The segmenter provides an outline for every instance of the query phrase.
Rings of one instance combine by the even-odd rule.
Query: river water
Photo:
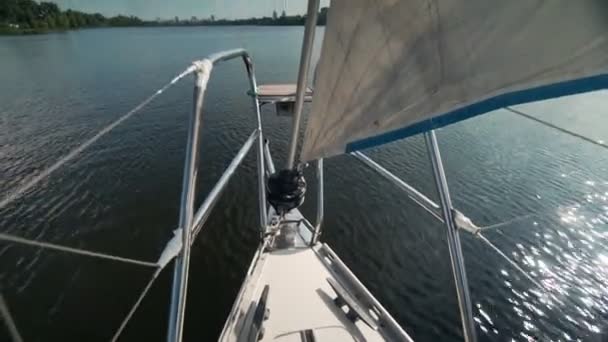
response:
[[[543,285],[540,289],[479,240],[465,235],[462,240],[480,340],[605,341],[608,337],[608,150],[501,110],[439,130],[438,137],[455,206],[482,226],[506,223],[483,234]],[[300,27],[199,27],[195,28],[152,28],[100,29],[24,37],[0,37],[0,192],[3,197],[140,102],[195,60],[218,50],[246,47],[254,57],[259,83],[295,82],[302,31]],[[150,261],[155,260],[176,227],[188,120],[192,99],[192,81],[187,78],[52,175],[0,211],[0,232]],[[444,228],[389,183],[351,157],[341,156],[326,160],[326,218],[323,238],[417,341],[456,340],[461,337],[456,298],[449,263]],[[153,271],[149,269],[0,242],[0,288],[26,341],[106,341],[112,336]],[[186,339],[209,341],[218,336],[257,244],[257,190],[255,153],[249,153],[193,247],[186,325]],[[255,126],[242,63],[232,62],[216,67],[206,95],[199,183],[199,203]],[[594,139],[608,141],[608,93],[600,93],[520,106],[521,110]],[[373,158],[435,199],[436,195],[422,137],[417,136],[368,151]],[[165,270],[127,327],[122,340],[162,341],[165,337],[172,269]],[[276,163],[283,164],[290,122],[267,108],[261,113]],[[314,218],[314,176],[309,172],[310,195],[302,211]]]

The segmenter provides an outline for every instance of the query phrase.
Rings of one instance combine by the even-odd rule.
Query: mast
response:
[[[298,74],[296,97],[290,142],[286,167],[288,170],[294,167],[298,136],[302,111],[307,85],[307,80],[312,52],[317,19],[319,8],[319,0],[309,0],[308,4],[303,43],[301,53],[300,64]]]

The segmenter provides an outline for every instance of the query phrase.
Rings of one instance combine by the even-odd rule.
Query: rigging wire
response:
[[[102,129],[92,137],[72,150],[67,154],[14,190],[0,200],[0,209],[4,208],[59,168],[76,157],[83,151],[98,140],[138,112],[182,78],[194,71],[194,67],[190,67],[125,114]],[[157,278],[165,267],[156,263],[117,256],[28,239],[7,234],[0,233],[0,240],[70,253],[143,266],[157,268],[112,338],[113,342],[117,341],[121,334]],[[506,110],[567,134],[607,149],[608,145],[560,127],[525,113],[521,112],[510,107],[505,107]],[[519,272],[539,288],[544,289],[545,287],[531,276],[516,263],[478,231],[476,236],[504,259]],[[19,342],[23,341],[19,333],[2,294],[0,292],[0,312],[14,341]],[[500,223],[479,228],[483,230],[497,228],[538,214],[528,214]]]
[[[161,94],[181,79],[194,71],[194,67],[191,66],[142,102],[130,111],[125,114],[102,129],[92,137],[72,150],[67,154],[45,169],[38,174],[32,177],[26,182],[0,200],[0,209],[5,207],[21,196],[21,195],[47,177],[53,172],[74,158],[87,148],[109,132],[139,111]]]
[[[493,229],[497,229],[507,225],[533,217],[539,217],[541,213],[530,213],[532,214],[527,214],[519,216],[517,216],[508,220],[489,225],[485,226],[479,227],[481,231],[489,230]]]
[[[522,267],[510,258],[484,236],[480,233],[476,233],[476,237],[480,238],[484,243],[492,249],[526,278],[529,280],[540,289],[546,291],[540,295],[546,298],[547,297],[562,305],[565,305],[564,301],[558,298],[555,294],[551,292],[552,289],[539,282],[535,279],[527,272],[521,268]],[[573,299],[566,295],[565,300],[576,307],[577,303]]]
[[[80,249],[27,239],[6,234],[0,232],[0,240],[23,244],[75,254],[89,256],[131,264],[149,267],[156,267],[155,271],[124,319],[116,332],[113,336],[111,342],[117,341],[126,326],[133,316],[135,312],[140,305],[144,298],[159,275],[165,267],[167,263],[161,264],[127,258]],[[1,293],[0,294],[0,312],[6,323],[14,342],[23,342],[20,336],[13,319]]]
[[[503,252],[496,246],[480,233],[477,233],[476,236],[477,237],[498,254],[506,261],[518,271],[535,285],[541,289],[547,288],[539,282],[530,275],[513,260]]]
[[[159,267],[158,263],[123,257],[77,248],[69,247],[51,243],[33,240],[28,239],[4,233],[0,233],[0,241],[7,241],[20,244],[34,246],[46,249],[55,250],[78,255],[82,255],[131,264],[149,267]]]
[[[548,127],[555,129],[561,132],[583,140],[598,146],[608,149],[608,145],[607,145],[602,141],[595,140],[577,133],[555,125],[549,122],[543,120],[510,107],[504,107],[504,109],[513,113],[529,119],[537,122]]]
[[[1,292],[0,293],[0,310],[1,316],[5,322],[6,325],[13,342],[23,342],[22,338],[13,319],[7,304]]]
[[[479,231],[473,235],[477,237],[494,251],[512,266],[525,277],[538,287],[541,289],[547,289],[545,286],[536,280],[518,264],[504,253],[500,249],[481,234],[482,231],[499,228],[508,224],[532,217],[539,216],[539,212],[530,214],[519,216],[503,222],[482,227],[481,226]],[[504,109],[512,113],[536,122],[553,129],[603,148],[608,149],[608,146],[602,140],[595,140],[585,136],[563,128],[541,119],[510,107],[504,107]]]
[[[75,148],[38,174],[32,177],[26,182],[0,200],[0,209],[4,208],[59,168],[76,157],[84,150],[125,121],[138,112],[177,82],[194,71],[196,66],[190,66],[131,110],[116,120],[106,126],[86,141]],[[0,240],[47,249],[79,255],[88,256],[142,266],[157,268],[144,289],[114,335],[111,341],[116,341],[132,317],[158,276],[167,264],[168,260],[156,262],[152,262],[123,257],[45,242],[28,239],[0,232]],[[23,342],[2,294],[0,292],[0,315],[6,323],[9,332],[14,342]]]
[[[119,338],[124,329],[130,320],[148,292],[151,287],[158,276],[165,267],[158,267],[145,287],[132,307],[125,318],[124,318],[116,332],[113,336],[111,341],[116,342]]]

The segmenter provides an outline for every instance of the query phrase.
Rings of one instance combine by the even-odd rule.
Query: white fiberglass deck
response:
[[[409,337],[352,275],[326,245],[318,244],[313,247],[294,247],[264,252],[259,255],[245,281],[222,333],[219,341],[404,341],[412,341]],[[361,319],[352,319],[347,316],[348,306],[338,307],[334,301],[338,296],[327,279],[331,279],[348,292],[347,296],[352,296],[373,320],[373,328]],[[265,320],[258,320],[263,332],[256,337],[256,309],[263,306],[263,290],[268,285]]]
[[[354,323],[348,320],[344,311],[336,306],[332,300],[337,296],[327,281],[331,275],[311,248],[283,250],[268,254],[263,273],[258,286],[258,293],[260,285],[270,284],[268,303],[270,310],[270,315],[265,325],[266,331],[264,340],[300,341],[300,330],[313,329],[318,341],[350,341],[354,340],[383,341],[379,334],[373,330],[360,320]]]

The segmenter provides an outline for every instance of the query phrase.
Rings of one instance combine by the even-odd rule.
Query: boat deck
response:
[[[354,323],[348,319],[345,312],[334,304],[334,299],[337,295],[332,288],[327,280],[333,277],[311,247],[295,249],[272,252],[267,255],[264,267],[265,271],[259,280],[256,293],[260,293],[265,285],[269,283],[269,294],[267,304],[269,311],[268,319],[264,324],[265,332],[262,341],[301,341],[301,331],[313,330],[317,341],[385,341],[380,335],[360,320]]]
[[[413,341],[353,275],[327,245],[318,243],[314,247],[310,247],[300,241],[294,247],[282,248],[265,247],[258,252],[249,271],[219,341],[409,341]],[[301,240],[303,236],[296,234],[296,239]]]

